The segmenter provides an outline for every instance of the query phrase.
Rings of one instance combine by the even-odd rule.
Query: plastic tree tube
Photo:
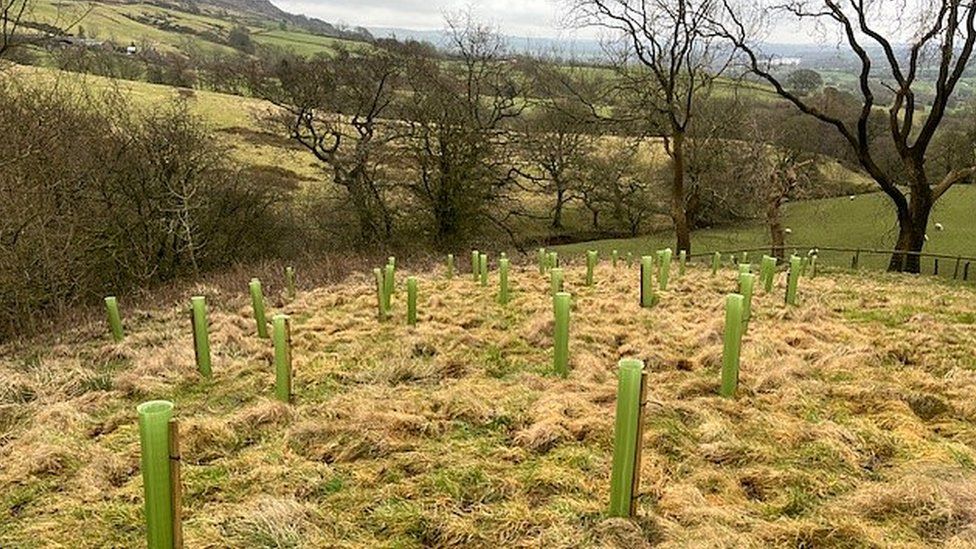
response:
[[[157,400],[143,403],[137,407],[141,452],[141,469],[144,486],[144,503],[147,526],[147,539],[149,549],[171,549],[174,544],[174,513],[171,486],[171,478],[169,432],[173,409],[173,404],[168,401]]]
[[[392,264],[387,264],[384,273],[384,308],[387,315],[389,315],[392,311],[392,296],[394,292],[395,284],[395,266]]]
[[[570,294],[563,292],[559,292],[554,297],[554,314],[555,318],[554,337],[554,370],[556,374],[562,377],[568,377],[568,364],[569,350],[568,343],[569,339],[570,305],[571,298]]]
[[[751,310],[752,300],[754,293],[756,279],[755,275],[748,273],[740,273],[739,278],[739,293],[744,297],[743,320],[745,326],[748,326],[748,324],[751,319]]]
[[[654,290],[653,269],[653,258],[650,256],[644,256],[641,258],[640,281],[640,303],[642,307],[647,308],[653,307],[657,301],[657,297]]]
[[[296,293],[295,276],[295,272],[294,268],[290,266],[286,268],[286,295],[287,299],[291,300],[295,299]]]
[[[256,324],[258,337],[266,339],[268,334],[264,303],[263,293],[260,279],[254,278],[249,282],[249,288],[252,301],[252,306]]]
[[[741,294],[729,294],[726,301],[726,313],[722,370],[720,394],[725,397],[734,397],[738,382],[742,332],[743,332],[743,320],[744,298]]]
[[[114,342],[121,342],[124,338],[124,333],[120,314],[117,299],[115,296],[107,296],[105,301],[110,329]]]
[[[642,426],[641,415],[642,407],[641,402],[646,382],[643,375],[644,365],[643,361],[632,359],[623,359],[618,364],[618,384],[614,434],[614,447],[611,478],[611,494],[609,514],[611,517],[630,518],[633,514],[639,475]]]
[[[663,251],[661,255],[661,262],[659,266],[659,286],[662,291],[666,290],[668,285],[670,274],[671,259],[673,254],[672,250],[669,248]]]
[[[592,250],[587,252],[587,261],[586,284],[588,286],[593,286],[594,282],[594,271],[597,263],[598,257],[598,252]]]
[[[558,267],[550,270],[551,282],[551,290],[552,296],[563,291],[564,281],[564,276],[563,269]]]
[[[768,293],[772,291],[777,261],[776,257],[768,256],[764,256],[761,265],[761,282],[763,285],[765,292]]]
[[[407,321],[408,325],[417,325],[417,295],[418,287],[417,278],[413,276],[407,278],[407,292],[408,290],[407,298],[408,306]]]
[[[273,317],[273,337],[276,374],[275,393],[276,398],[283,402],[290,403],[292,399],[292,364],[290,319],[287,315],[280,314]]]
[[[201,374],[206,378],[210,378],[212,374],[212,367],[206,301],[204,296],[196,296],[191,298],[192,314],[192,324],[197,367]]]
[[[796,256],[792,256],[790,260],[790,269],[788,275],[786,302],[789,305],[796,306],[798,303],[797,297],[798,291],[798,281],[801,269],[801,265],[802,261],[800,257]]]
[[[509,300],[509,286],[508,281],[510,260],[507,258],[503,258],[499,260],[499,281],[500,285],[499,292],[499,302],[503,305],[507,304]]]
[[[385,278],[383,274],[383,270],[379,268],[374,268],[373,272],[376,280],[377,289],[376,290],[378,306],[378,318],[380,322],[384,321],[386,317],[385,294]]]

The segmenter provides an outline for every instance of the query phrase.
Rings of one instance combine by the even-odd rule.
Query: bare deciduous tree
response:
[[[431,233],[436,246],[446,249],[485,231],[483,227],[492,225],[511,234],[507,220],[520,208],[512,195],[513,163],[510,157],[511,138],[508,123],[523,112],[525,104],[521,96],[523,86],[507,54],[501,37],[494,29],[478,23],[468,14],[449,20],[452,43],[451,58],[443,63],[435,59],[417,57],[411,62],[409,82],[410,100],[403,106],[403,117],[409,127],[408,149],[414,174],[407,187],[424,212],[430,216],[433,225]]]
[[[281,129],[328,167],[335,184],[346,190],[357,219],[360,240],[365,243],[390,239],[393,228],[393,217],[385,196],[387,184],[383,158],[397,134],[395,125],[387,123],[385,117],[390,111],[395,98],[397,83],[403,72],[403,60],[382,49],[359,54],[340,48],[333,57],[308,59],[291,56],[273,60],[270,67],[251,78],[251,89],[280,108],[271,117],[271,123]]]
[[[862,0],[836,0],[794,1],[779,5],[723,0],[725,17],[714,26],[742,53],[751,71],[772,86],[778,94],[804,113],[831,126],[844,137],[860,165],[889,198],[895,207],[899,231],[888,269],[894,271],[919,272],[919,252],[923,249],[928,221],[933,206],[952,186],[976,174],[976,165],[949,170],[934,179],[927,167],[927,153],[952,101],[955,90],[971,59],[976,39],[976,4],[959,0],[929,0],[912,4]],[[770,21],[770,15],[784,15],[798,20],[811,22],[836,33],[858,60],[859,112],[853,121],[834,115],[784,86],[758,44],[762,26]],[[888,122],[887,148],[893,147],[899,161],[893,167],[882,161],[878,147],[874,146],[870,130],[873,115],[881,109],[886,111]],[[927,84],[919,79],[927,72],[934,73],[934,93],[925,107],[917,103],[918,89]],[[886,99],[878,98],[882,90],[887,90]]]
[[[605,28],[620,39],[624,52],[618,63],[619,74],[639,89],[638,97],[646,101],[645,108],[648,120],[665,119],[663,138],[666,152],[671,162],[671,214],[675,227],[678,250],[691,251],[690,227],[686,206],[686,143],[696,112],[698,100],[709,93],[716,77],[723,71],[725,63],[721,59],[720,43],[706,28],[719,5],[716,0],[574,0],[573,7],[579,24]]]

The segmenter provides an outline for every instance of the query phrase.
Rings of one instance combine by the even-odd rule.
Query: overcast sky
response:
[[[417,30],[440,30],[444,28],[445,14],[471,8],[478,19],[494,24],[505,34],[512,36],[574,38],[598,38],[600,33],[594,29],[567,29],[565,20],[566,0],[312,0],[271,0],[273,4],[288,12],[308,15],[332,23],[343,23],[353,26],[376,27],[390,27]],[[804,34],[796,23],[776,25],[767,38],[770,42],[785,43],[810,43],[814,40]]]
[[[354,26],[403,28],[417,30],[438,30],[444,28],[444,13],[465,9],[470,5],[479,19],[492,22],[508,35],[538,37],[565,37],[572,33],[562,28],[559,11],[559,0],[482,0],[478,2],[467,0],[270,0],[285,11],[316,17],[328,22],[342,22]]]

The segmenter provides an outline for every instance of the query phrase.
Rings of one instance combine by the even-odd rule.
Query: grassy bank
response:
[[[880,192],[856,196],[854,200],[844,197],[796,202],[785,207],[785,224],[793,233],[787,237],[787,246],[810,246],[891,249],[898,234],[894,210],[888,198]],[[929,240],[924,251],[928,253],[976,257],[976,226],[973,222],[973,210],[976,205],[976,186],[955,186],[938,202],[930,219]],[[707,229],[694,232],[692,236],[692,250],[697,253],[719,250],[732,250],[768,246],[770,242],[768,229],[758,222],[738,226]],[[607,254],[614,248],[623,253],[645,254],[650,251],[675,246],[673,232],[666,231],[638,238],[596,241],[557,247],[560,252],[582,255],[587,249],[598,249]],[[821,262],[838,266],[850,265],[850,254],[825,252],[821,256]],[[882,268],[887,265],[888,257],[863,255],[860,263],[861,267]],[[927,273],[933,269],[932,260],[926,259],[923,265]],[[935,223],[941,223],[945,230],[936,230]]]
[[[480,288],[465,275],[448,282],[439,273],[421,272],[420,325],[404,326],[404,294],[395,296],[395,321],[378,325],[371,277],[356,274],[343,283],[303,292],[290,304],[269,288],[269,308],[293,315],[296,401],[291,407],[273,402],[270,343],[256,338],[245,287],[235,294],[200,285],[211,304],[214,381],[202,382],[194,367],[186,303],[124,311],[128,339],[113,345],[100,317],[54,335],[0,351],[0,547],[137,546],[143,543],[142,496],[135,405],[157,397],[173,400],[182,425],[186,540],[189,547],[447,546],[756,546],[965,546],[976,542],[976,363],[972,289],[925,278],[836,274],[801,281],[801,307],[787,311],[782,304],[782,278],[774,294],[757,296],[744,350],[740,397],[732,401],[718,397],[723,296],[734,287],[731,269],[714,278],[696,268],[675,281],[655,310],[640,310],[632,271],[599,266],[596,288],[583,288],[583,270],[569,267],[567,285],[575,300],[571,332],[571,374],[565,381],[551,375],[552,312],[547,280],[530,268],[513,271],[513,299],[507,309],[495,304],[495,288]],[[651,380],[637,522],[606,519],[617,362],[622,356],[646,359]]]

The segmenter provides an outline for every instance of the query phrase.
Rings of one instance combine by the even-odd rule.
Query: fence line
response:
[[[898,252],[907,256],[916,256],[922,259],[928,258],[934,260],[933,275],[939,275],[939,259],[955,261],[952,279],[959,278],[961,267],[963,280],[968,282],[971,264],[976,262],[976,257],[909,251]],[[787,249],[800,250],[811,250],[833,252],[844,252],[853,254],[851,268],[858,268],[861,254],[890,256],[897,252],[893,250],[885,250],[870,248],[853,248],[829,246],[815,246],[791,245],[782,247],[784,253]],[[764,246],[721,251],[717,252],[724,256],[758,252],[769,253],[775,249],[771,246]],[[711,252],[691,254],[688,258],[711,258],[717,251],[709,251]]]

